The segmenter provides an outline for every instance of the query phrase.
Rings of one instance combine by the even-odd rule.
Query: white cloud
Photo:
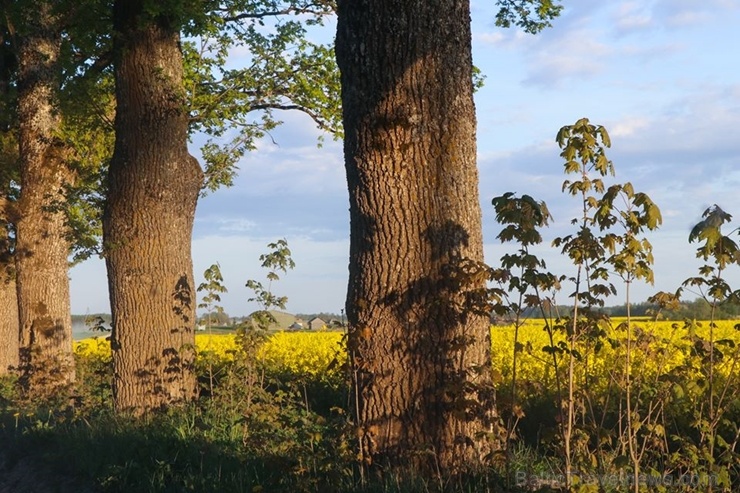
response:
[[[672,159],[680,158],[681,153],[690,160],[695,160],[699,163],[724,159],[740,155],[740,142],[732,129],[740,127],[740,84],[726,86],[702,84],[695,86],[691,92],[666,104],[658,114],[646,114],[629,117],[625,121],[617,122],[618,128],[623,128],[639,126],[639,131],[627,134],[632,139],[625,139],[623,145],[632,152],[641,152],[666,156]],[[698,155],[704,156],[703,160],[697,160]]]
[[[476,34],[475,33],[474,37],[477,42],[488,45],[493,45],[495,46],[504,44],[507,38],[501,30],[497,30],[499,31]]]
[[[700,1],[692,0],[658,0],[654,2],[653,11],[653,17],[667,29],[680,29],[689,27],[709,24],[713,22],[737,11],[740,7],[736,1],[730,0],[704,0]]]
[[[629,118],[618,122],[612,125],[612,128],[608,130],[610,137],[626,137],[634,135],[639,131],[646,129],[650,123],[647,117],[641,116],[639,117]]]
[[[562,17],[554,20],[553,27],[535,36],[529,36],[527,43],[511,43],[512,35],[499,35],[495,32],[483,35],[495,46],[508,48],[520,54],[527,68],[522,80],[524,84],[549,89],[562,89],[586,81],[601,80],[603,85],[608,79],[627,78],[635,81],[660,76],[658,66],[666,66],[662,77],[667,78],[673,72],[689,68],[686,63],[689,48],[712,49],[701,45],[709,41],[712,30],[700,37],[699,28],[706,30],[710,24],[720,29],[730,29],[733,17],[740,9],[740,1],[733,5],[720,1],[698,2],[694,0],[666,0],[641,2],[631,1],[613,3],[576,1],[569,5]],[[648,77],[635,74],[634,70],[644,71]],[[631,67],[633,71],[625,72],[624,67]],[[678,29],[682,30],[681,36],[675,35]]]
[[[646,44],[641,42],[639,43],[628,43],[620,46],[616,52],[616,58],[628,59],[632,59],[644,66],[648,62],[657,62],[664,63],[671,58],[685,51],[687,47],[684,43],[676,42],[669,42],[654,44]]]
[[[579,36],[579,32],[574,34],[563,40],[557,45],[549,47],[547,51],[537,54],[533,59],[529,76],[523,81],[525,85],[533,85],[545,87],[551,89],[560,87],[569,81],[595,77],[604,71],[611,50],[606,45],[592,39],[589,39],[587,35]]]
[[[613,15],[616,30],[621,33],[628,33],[648,29],[653,26],[653,20],[645,2],[624,2],[617,7]]]
[[[216,223],[219,230],[225,232],[232,232],[243,233],[254,229],[256,225],[255,222],[247,219],[239,218],[216,218]]]

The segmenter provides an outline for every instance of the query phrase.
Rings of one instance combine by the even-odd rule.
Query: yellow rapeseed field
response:
[[[339,372],[346,358],[343,348],[343,334],[339,332],[321,331],[317,332],[278,332],[269,337],[257,352],[257,358],[268,370],[316,378],[336,376],[328,373]],[[709,323],[702,323],[693,329],[684,327],[682,323],[633,321],[632,372],[644,378],[656,377],[680,365],[698,366],[698,358],[692,355],[692,341],[690,337],[692,331],[704,338],[709,338]],[[624,327],[613,327],[623,320],[612,320],[612,326],[603,327],[605,335],[596,340],[581,339],[577,346],[581,360],[578,367],[582,375],[589,374],[590,385],[604,386],[624,369],[627,333]],[[553,356],[542,348],[552,345],[543,320],[528,320],[519,329],[517,348],[517,380],[524,382],[535,382],[547,388],[555,382]],[[495,381],[504,385],[510,382],[513,374],[513,359],[515,344],[515,326],[507,325],[491,327],[492,365]],[[220,335],[196,334],[196,346],[199,357],[214,357],[223,362],[232,361],[236,352],[236,339],[234,334]],[[92,338],[75,342],[75,353],[81,358],[110,359],[110,344],[105,338]],[[721,321],[714,330],[714,340],[734,341],[719,346],[731,356],[740,350],[740,332],[734,328],[737,322]],[[726,375],[732,371],[735,358],[726,357],[717,366],[717,374]],[[563,332],[555,332],[553,341],[556,345],[565,339]],[[561,372],[565,367],[567,354],[559,354]]]
[[[693,329],[684,327],[683,322],[658,321],[632,321],[631,373],[645,380],[654,379],[681,365],[691,366],[695,375],[699,376],[699,358],[692,354],[691,332],[705,339],[709,339],[709,322],[700,322]],[[579,376],[582,381],[588,376],[588,385],[594,390],[605,387],[618,378],[624,371],[626,361],[627,333],[626,327],[618,325],[626,319],[612,319],[611,325],[602,327],[605,335],[593,341],[581,336],[576,347],[581,358],[577,366]],[[543,320],[527,320],[519,329],[517,360],[517,380],[521,382],[536,382],[546,388],[553,388],[555,381],[554,363],[552,354],[543,350],[546,346],[557,345],[567,338],[562,331],[554,331],[552,343]],[[515,345],[515,327],[511,325],[491,327],[492,349],[492,365],[495,377],[499,383],[510,383],[513,372],[513,357]],[[715,341],[734,341],[719,347],[728,352],[727,356],[738,355],[740,346],[730,347],[740,344],[740,332],[735,329],[736,321],[719,321],[714,330],[713,337]],[[732,371],[733,363],[737,358],[725,357],[716,366],[718,374],[726,376]],[[567,364],[567,354],[562,353],[558,356],[561,375],[565,372]]]
[[[74,351],[77,356],[83,358],[83,359],[92,358],[103,360],[111,360],[111,351],[109,339],[105,337],[94,337],[76,341],[74,344]]]
[[[329,371],[339,371],[340,366],[346,361],[346,355],[343,343],[343,334],[339,332],[320,331],[322,332],[280,332],[273,335],[258,351],[258,357],[262,360],[266,367],[274,370],[283,371],[302,376],[320,377]]]
[[[342,342],[343,334],[339,332],[319,331],[321,332],[279,332],[272,335],[259,347],[256,358],[272,371],[319,378],[331,368],[338,369],[346,360]],[[236,334],[207,334],[199,333],[194,337],[198,358],[210,357],[225,363],[233,361],[238,351]],[[74,352],[80,359],[96,359],[110,362],[111,352],[109,340],[103,336],[75,341]]]

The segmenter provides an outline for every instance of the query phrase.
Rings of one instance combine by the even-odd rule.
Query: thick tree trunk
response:
[[[148,18],[141,1],[121,1],[114,5],[114,22],[116,33],[115,75],[117,104],[115,149],[110,167],[108,198],[103,224],[113,324],[112,345],[114,352],[114,386],[115,404],[118,409],[139,413],[193,398],[197,389],[192,368],[195,314],[195,299],[191,253],[191,237],[197,199],[203,179],[202,170],[187,149],[187,116],[183,86],[183,64],[178,29],[163,18]]]
[[[21,381],[32,396],[56,394],[74,380],[68,265],[70,249],[64,212],[65,188],[72,178],[64,158],[64,145],[56,138],[61,122],[56,100],[58,85],[61,32],[48,2],[40,2],[33,6],[33,12],[25,12],[25,30],[19,41],[18,117],[21,184],[16,250],[17,290],[19,304]]]
[[[4,25],[0,30],[0,184],[3,188],[0,192],[0,375],[8,374],[10,368],[17,368],[19,359],[19,323],[14,261],[9,233],[9,223],[14,222],[13,213],[16,206],[5,196],[9,191],[18,154],[17,144],[9,133],[11,120],[10,101],[10,89],[14,63],[7,63],[16,56],[6,41],[7,33]],[[17,145],[7,145],[13,142]]]
[[[7,374],[11,368],[17,368],[19,360],[19,326],[18,305],[15,278],[15,270],[13,266],[13,259],[10,253],[7,237],[4,227],[0,224],[0,376]]]
[[[490,377],[490,349],[488,319],[481,309],[486,278],[481,267],[483,259],[480,204],[478,200],[469,7],[467,0],[383,0],[369,1],[340,0],[338,7],[337,58],[341,73],[345,136],[345,159],[350,199],[351,234],[349,282],[347,304],[350,349],[356,377],[357,415],[365,460],[453,471],[475,464],[490,447],[478,437],[489,430],[494,413]]]
[[[0,376],[7,374],[14,368],[18,367],[19,355],[19,329],[18,308],[16,292],[16,284],[14,280],[4,280],[0,279],[0,304],[3,308],[0,314]]]

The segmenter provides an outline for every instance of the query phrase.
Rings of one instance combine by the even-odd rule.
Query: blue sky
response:
[[[616,182],[631,181],[636,190],[648,193],[662,210],[664,222],[660,230],[648,236],[655,252],[655,286],[634,285],[633,300],[641,300],[658,290],[674,291],[685,277],[695,275],[700,262],[693,257],[696,246],[687,243],[689,230],[708,206],[716,203],[738,219],[732,223],[740,226],[740,67],[735,51],[740,42],[740,3],[735,0],[657,0],[596,2],[592,0],[567,0],[563,14],[551,28],[536,36],[494,27],[495,10],[490,0],[472,0],[474,61],[486,77],[485,86],[476,94],[480,187],[487,263],[494,265],[508,249],[494,239],[500,228],[495,221],[490,199],[507,191],[529,194],[546,201],[556,220],[545,234],[546,242],[569,231],[569,220],[577,214],[577,202],[561,193],[562,163],[554,138],[558,129],[584,116],[608,129],[613,143],[608,154],[617,169]],[[245,301],[251,296],[244,286],[247,279],[265,279],[258,258],[269,242],[286,237],[298,265],[273,287],[275,292],[289,297],[289,312],[341,311],[347,286],[349,213],[341,143],[328,140],[321,149],[316,146],[317,133],[310,119],[300,114],[284,114],[284,125],[244,160],[235,186],[208,196],[199,202],[193,242],[194,267],[198,283],[208,265],[219,261],[229,291],[221,303],[230,315],[247,314],[258,307]],[[104,263],[96,258],[71,269],[73,313],[109,311]],[[570,274],[567,263],[547,244],[539,250],[553,272]],[[740,274],[729,275],[740,288]],[[623,304],[624,297],[616,297],[609,304]]]

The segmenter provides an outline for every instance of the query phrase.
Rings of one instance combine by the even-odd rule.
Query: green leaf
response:
[[[552,0],[496,0],[496,4],[500,8],[496,15],[495,24],[500,27],[508,28],[512,26],[516,26],[522,29],[525,33],[535,34],[552,25],[550,21],[559,16],[563,7]]]
[[[616,469],[623,469],[629,465],[630,464],[630,460],[628,456],[626,455],[618,455],[620,456],[617,456],[613,459],[612,463]]]

